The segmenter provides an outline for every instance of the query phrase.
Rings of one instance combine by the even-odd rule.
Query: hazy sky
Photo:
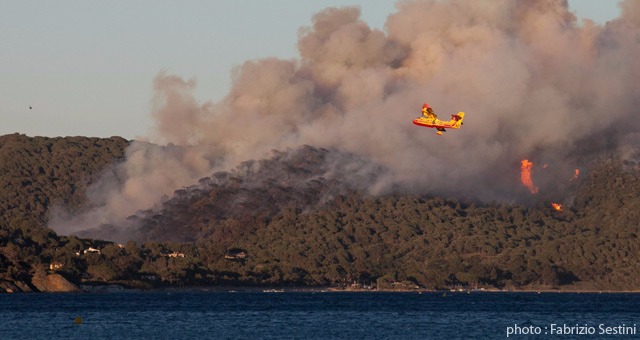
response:
[[[163,0],[105,1],[67,0],[62,1],[0,0],[0,135],[17,132],[33,136],[71,136],[76,135],[106,137],[116,135],[130,139],[145,135],[152,125],[149,113],[153,79],[161,71],[197,80],[197,98],[202,101],[216,101],[224,96],[229,89],[233,68],[248,60],[269,57],[292,59],[297,57],[297,36],[299,28],[310,25],[313,14],[327,7],[360,5],[363,19],[374,28],[383,29],[386,18],[395,9],[393,0],[317,0],[309,1],[289,0],[169,1]],[[569,6],[579,18],[589,18],[601,24],[618,16],[617,1],[593,0],[569,0]]]

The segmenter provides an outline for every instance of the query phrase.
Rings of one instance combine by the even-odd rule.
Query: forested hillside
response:
[[[124,226],[102,226],[106,237],[111,229],[138,240],[118,243],[58,235],[44,227],[48,209],[54,203],[81,209],[83,192],[103,168],[122,158],[128,141],[120,139],[59,138],[55,139],[13,135],[0,137],[0,156],[3,168],[2,214],[0,228],[0,291],[43,290],[33,279],[37,276],[56,273],[76,284],[120,283],[127,286],[152,287],[167,285],[332,286],[374,286],[387,289],[431,288],[446,289],[454,287],[523,289],[527,288],[637,290],[640,286],[638,229],[640,225],[640,173],[637,164],[619,160],[612,155],[584,166],[583,176],[572,185],[561,211],[555,211],[543,197],[529,206],[466,201],[427,195],[366,195],[358,183],[367,183],[343,176],[321,177],[326,159],[342,159],[337,151],[307,147],[276,154],[270,159],[247,162],[230,172],[218,173],[177,192],[157,209],[132,216]],[[362,180],[381,172],[377,170],[358,173]]]
[[[18,134],[0,136],[0,212],[0,224],[24,225],[28,222],[40,226],[46,225],[48,208],[56,204],[76,209],[82,205],[86,188],[104,168],[123,158],[128,142],[121,137],[113,137],[108,139],[79,137],[56,138],[38,137],[29,137]]]
[[[30,282],[36,273],[36,269],[47,268],[52,260],[53,253],[58,251],[69,240],[60,237],[46,227],[50,208],[55,205],[65,206],[72,211],[83,207],[85,190],[98,177],[100,172],[110,165],[123,159],[125,150],[129,142],[119,136],[107,139],[80,137],[53,138],[41,137],[29,137],[19,134],[0,136],[0,284],[3,280],[12,286],[11,282],[17,282],[20,287],[11,290],[29,290],[34,288]]]
[[[432,288],[458,286],[523,287],[533,285],[553,286],[564,285],[594,289],[633,289],[640,284],[640,277],[634,273],[639,264],[640,244],[637,238],[640,219],[640,178],[638,172],[613,159],[594,165],[584,178],[575,183],[569,204],[558,211],[543,199],[534,206],[486,204],[434,197],[393,195],[370,197],[355,190],[338,195],[325,205],[309,209],[310,198],[323,196],[318,189],[330,186],[312,176],[303,181],[298,179],[296,189],[274,181],[259,170],[209,187],[180,191],[159,210],[137,221],[147,236],[172,238],[176,235],[188,235],[197,239],[198,257],[209,270],[234,273],[230,278],[246,283],[325,285],[357,283],[371,284],[380,280]],[[300,159],[315,159],[322,151],[307,147],[292,153],[298,172],[309,174],[303,167],[314,166],[313,162],[301,163]],[[230,264],[223,256],[226,249],[243,249],[249,256],[238,263]],[[220,208],[220,202],[234,202],[242,213],[236,215]],[[252,178],[259,178],[271,184],[255,187]],[[239,201],[233,193],[241,193],[250,200]],[[348,187],[338,181],[334,186]],[[277,158],[265,162],[278,162]]]

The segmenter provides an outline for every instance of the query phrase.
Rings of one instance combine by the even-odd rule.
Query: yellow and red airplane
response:
[[[413,120],[413,124],[425,127],[434,128],[437,130],[436,133],[438,135],[443,135],[443,132],[446,132],[446,128],[459,129],[463,123],[465,113],[461,112],[452,115],[452,119],[449,121],[443,121],[438,119],[436,114],[433,111],[429,104],[425,103],[422,109],[422,116]]]

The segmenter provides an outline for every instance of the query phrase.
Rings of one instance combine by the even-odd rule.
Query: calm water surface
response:
[[[291,292],[279,293],[257,292],[156,291],[150,292],[89,293],[85,294],[0,294],[0,339],[53,339],[64,338],[79,339],[114,338],[181,339],[189,338],[226,339],[252,338],[261,339],[443,339],[506,338],[508,329],[519,334],[511,334],[509,338],[523,339],[532,337],[521,333],[540,332],[536,338],[594,338],[606,338],[600,327],[617,327],[622,325],[640,328],[640,294],[516,293],[401,293]],[[595,330],[593,335],[558,335],[559,327],[577,325],[588,331]],[[617,339],[640,338],[637,333],[608,336]],[[76,317],[82,317],[82,323],[75,324]]]

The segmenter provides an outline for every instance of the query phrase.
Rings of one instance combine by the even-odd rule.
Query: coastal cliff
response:
[[[74,284],[65,279],[62,275],[58,274],[49,274],[42,272],[37,272],[33,277],[31,282],[35,288],[36,287],[39,292],[79,292],[83,291]]]

